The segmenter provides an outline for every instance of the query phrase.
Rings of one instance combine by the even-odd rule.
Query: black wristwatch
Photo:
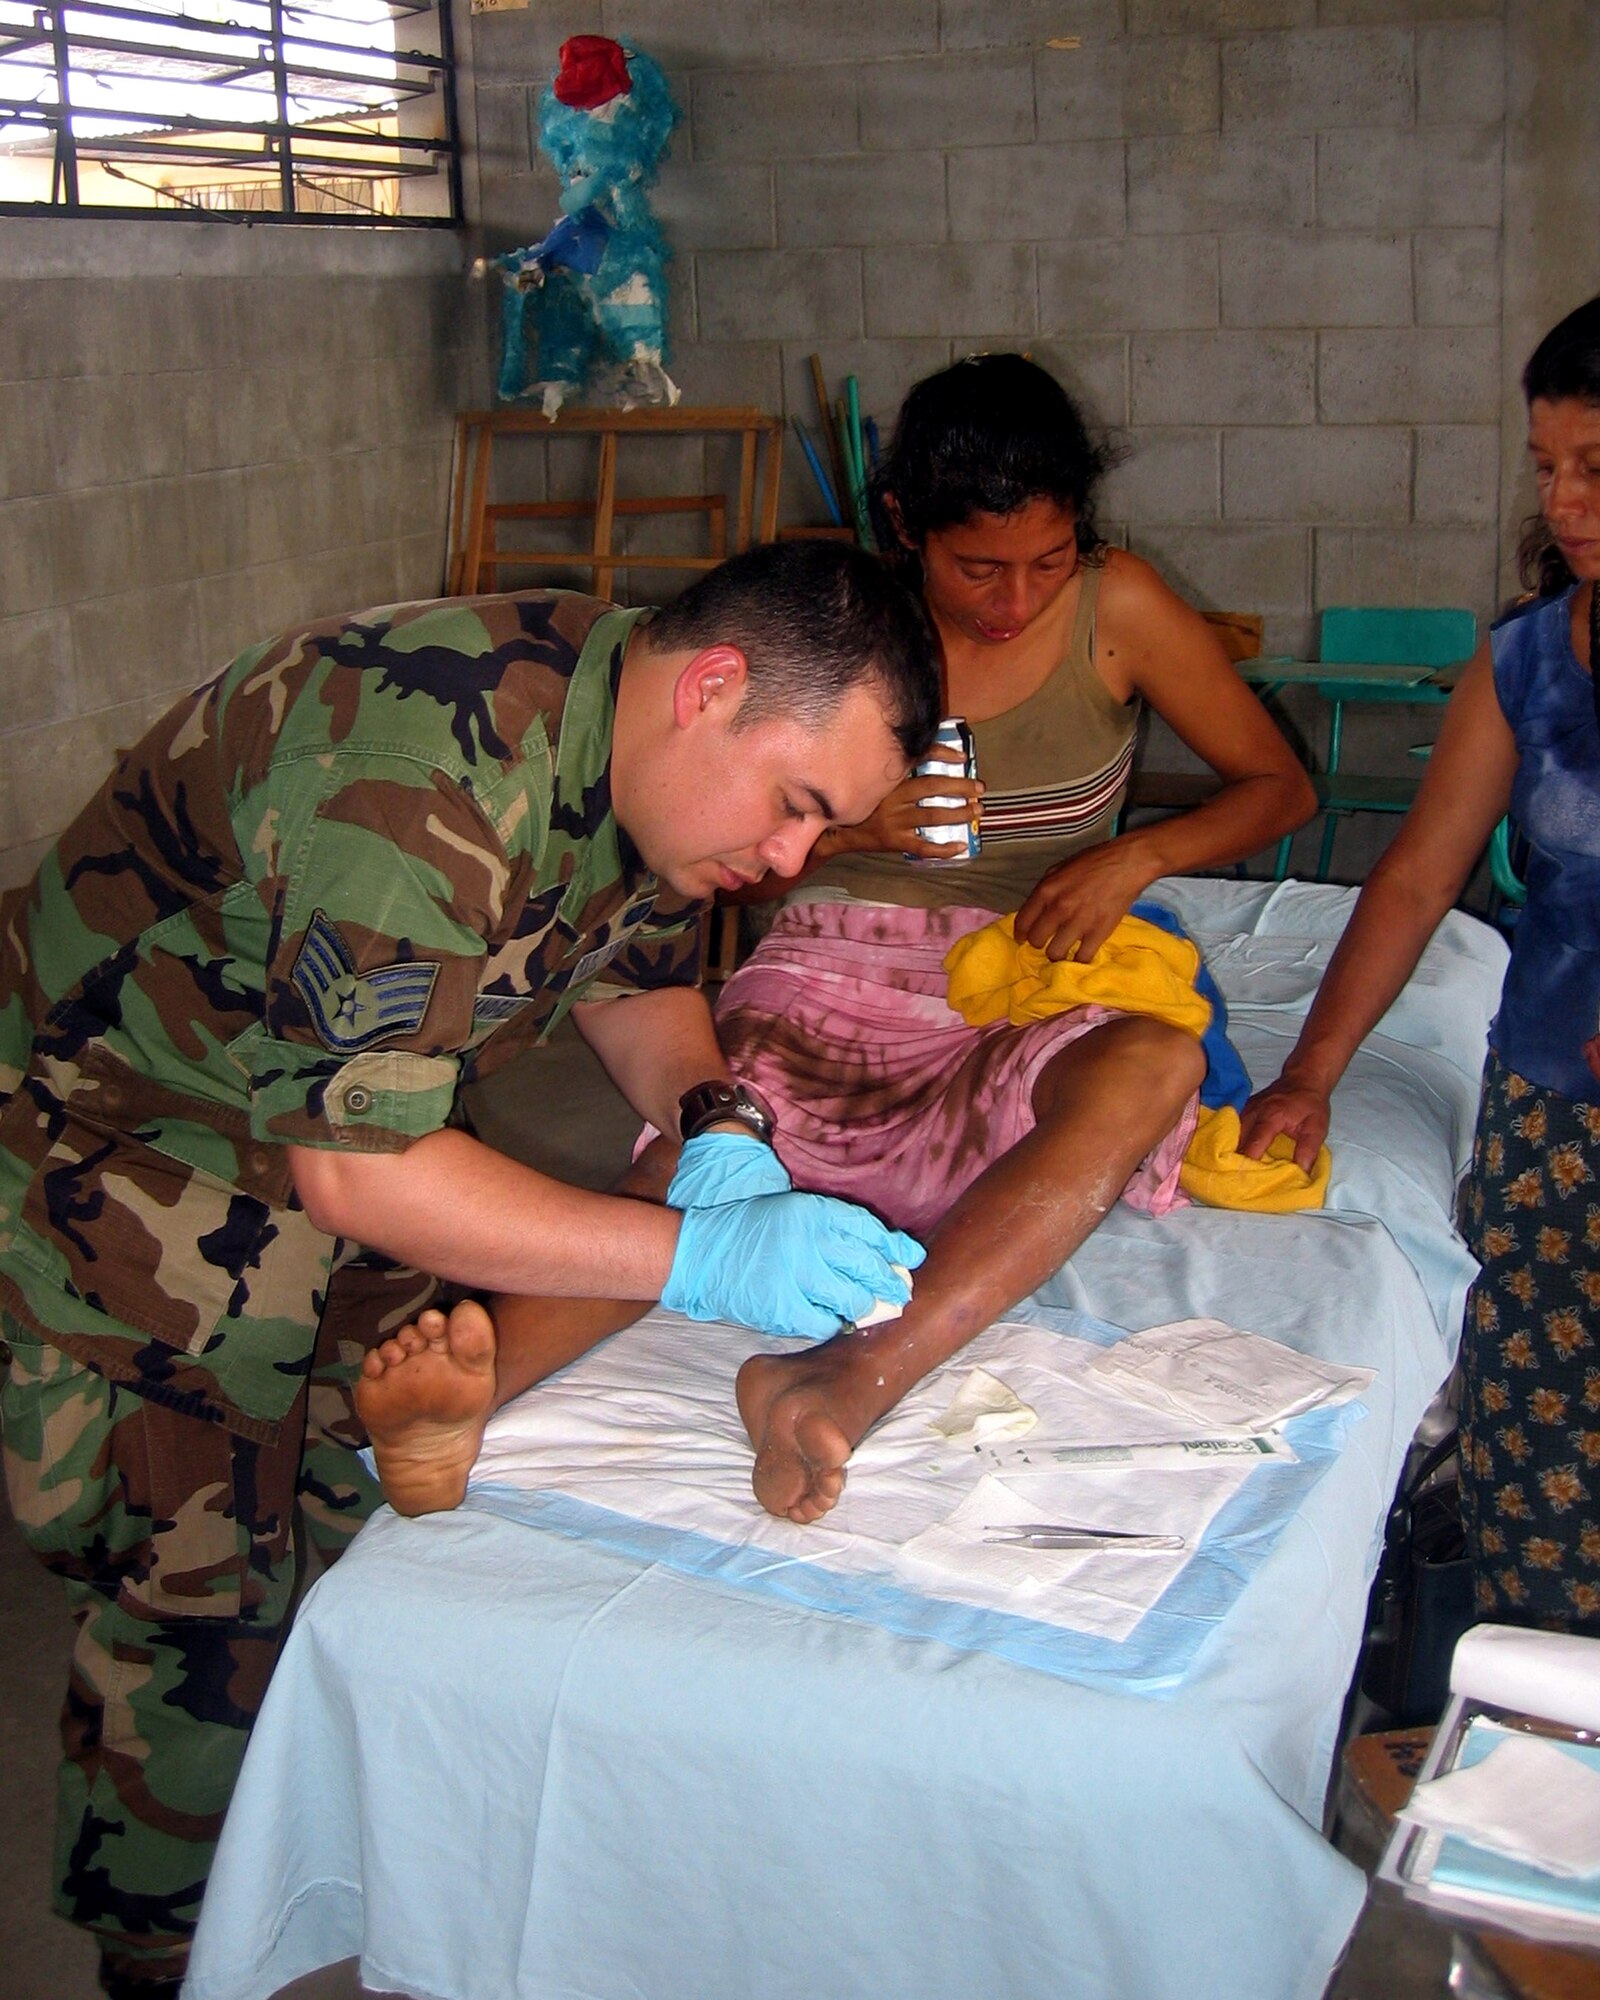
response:
[[[715,1124],[732,1121],[744,1125],[754,1136],[771,1145],[776,1129],[776,1118],[771,1106],[760,1094],[745,1084],[714,1080],[696,1085],[680,1097],[679,1135],[685,1143]]]

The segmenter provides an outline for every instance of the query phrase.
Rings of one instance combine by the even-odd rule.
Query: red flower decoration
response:
[[[581,35],[567,39],[560,48],[560,67],[551,85],[556,99],[571,107],[592,110],[631,90],[625,51],[617,41],[605,36]]]

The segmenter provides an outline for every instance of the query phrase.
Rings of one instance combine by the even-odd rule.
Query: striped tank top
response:
[[[1005,912],[1018,908],[1045,872],[1072,854],[1111,838],[1128,787],[1141,703],[1119,703],[1093,668],[1095,611],[1104,567],[1087,564],[1067,655],[1040,688],[1018,706],[973,725],[979,775],[986,788],[982,806],[980,855],[961,864],[929,866],[886,853],[850,854],[833,859],[806,878],[787,900],[798,903],[817,894],[925,907],[972,905]]]

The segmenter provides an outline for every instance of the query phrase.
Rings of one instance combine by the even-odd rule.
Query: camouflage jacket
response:
[[[659,888],[612,816],[609,767],[614,701],[625,645],[640,614],[567,593],[544,591],[411,605],[319,624],[255,648],[167,714],[119,764],[24,888],[0,903],[0,1299],[56,1345],[108,1376],[250,1436],[270,1437],[304,1374],[335,1242],[313,1228],[292,1194],[286,1144],[395,1151],[448,1122],[459,1086],[545,1036],[573,1001],[693,980],[699,906]]]

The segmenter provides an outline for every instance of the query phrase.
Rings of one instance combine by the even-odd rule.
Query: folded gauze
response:
[[[980,1367],[972,1368],[944,1413],[929,1420],[930,1427],[944,1435],[953,1444],[976,1445],[1020,1438],[1028,1434],[1039,1421],[1035,1410],[1023,1402],[1002,1380]]]

